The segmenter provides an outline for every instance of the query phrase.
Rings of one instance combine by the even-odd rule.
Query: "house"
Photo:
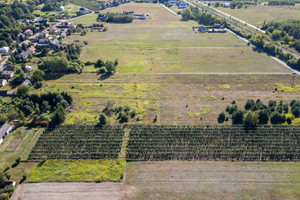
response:
[[[137,14],[133,13],[132,15],[134,19],[140,19],[144,20],[148,17],[147,16],[146,14]]]
[[[26,85],[27,86],[31,84],[31,81],[27,79],[23,81],[22,85]]]
[[[230,7],[231,3],[224,3],[223,7],[228,8]]]
[[[39,39],[38,44],[48,44],[49,42],[49,40],[47,39]]]
[[[42,25],[48,25],[49,21],[45,19],[41,20],[38,22]]]
[[[0,144],[2,143],[5,138],[12,130],[12,126],[8,124],[7,125],[6,123],[2,125],[0,129]]]
[[[60,41],[56,39],[55,39],[51,41],[50,44],[50,48],[56,48],[60,46]]]
[[[26,29],[28,30],[25,30],[23,34],[26,35],[33,35],[33,31],[30,29]]]
[[[177,0],[169,0],[168,3],[173,4],[177,3]]]
[[[76,29],[76,24],[72,23],[68,23],[68,25],[67,26],[71,29]]]
[[[58,11],[59,11],[61,12],[65,10],[64,6],[60,6],[58,9]]]
[[[35,54],[36,52],[36,48],[34,46],[30,46],[32,47],[27,48],[26,52],[29,54]]]
[[[22,42],[19,46],[22,46],[24,43],[24,45],[27,49],[30,43],[30,41],[28,40],[26,40]]]
[[[69,23],[67,22],[61,22],[61,26],[68,26]]]
[[[29,72],[25,74],[25,78],[31,78],[33,74]]]
[[[22,37],[22,41],[25,37],[25,35],[21,33],[17,35],[17,40],[19,40],[20,41]]]
[[[4,69],[7,71],[14,71],[15,72],[16,71],[16,67],[10,66],[9,66]]]
[[[32,70],[32,66],[26,65],[25,67],[26,71],[31,71]]]
[[[198,29],[199,32],[208,32],[208,28],[203,26],[200,26]]]
[[[54,26],[50,28],[50,32],[53,33],[57,33],[58,32],[58,28],[55,26]]]
[[[180,2],[178,6],[178,9],[184,9],[188,7],[187,3],[183,2]]]
[[[31,37],[33,38],[29,38],[30,42],[37,43],[39,40],[39,38],[35,37]]]
[[[9,71],[5,70],[2,72],[2,76],[8,79],[12,78],[13,77],[15,72],[13,71]]]
[[[47,30],[43,30],[43,31],[39,33],[39,37],[45,38],[49,36],[49,32]]]
[[[6,79],[0,79],[0,87],[2,87],[6,85],[7,81]]]
[[[0,53],[8,53],[10,48],[6,46],[4,46],[0,48]]]
[[[19,60],[20,59],[25,58],[27,58],[28,54],[28,53],[24,51],[22,52],[18,55]]]
[[[60,35],[61,38],[65,38],[67,35],[67,33],[63,31]]]

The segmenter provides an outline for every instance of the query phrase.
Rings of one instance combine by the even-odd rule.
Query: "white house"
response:
[[[5,46],[4,46],[0,48],[0,53],[8,53],[10,48]]]
[[[2,125],[0,129],[0,144],[2,143],[5,138],[12,130],[12,126],[8,124],[7,125],[6,123]]]
[[[32,70],[32,66],[28,65],[25,66],[26,71],[31,71]]]
[[[59,12],[60,10],[60,12],[65,10],[64,6],[60,6],[58,10]]]
[[[0,87],[2,87],[6,85],[7,81],[6,79],[0,79]]]
[[[232,3],[224,3],[224,7],[227,8],[229,8],[231,4]]]

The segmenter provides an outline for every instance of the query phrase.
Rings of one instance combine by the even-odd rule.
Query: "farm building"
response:
[[[198,29],[199,32],[208,32],[208,28],[203,26],[200,26]]]
[[[188,7],[187,3],[183,2],[180,2],[178,6],[178,9],[184,9]]]
[[[7,81],[6,79],[0,79],[0,87],[2,87],[6,85]]]
[[[7,135],[11,132],[12,128],[12,126],[8,124],[6,124],[6,123],[2,125],[0,129],[0,144],[1,144]]]
[[[0,53],[8,53],[10,48],[5,46],[4,46],[0,48]]]
[[[146,14],[137,14],[133,13],[132,15],[134,19],[140,19],[144,20],[148,17],[147,16]]]

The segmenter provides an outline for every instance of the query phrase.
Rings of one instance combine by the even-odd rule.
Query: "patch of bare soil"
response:
[[[102,183],[87,183],[77,182],[75,183],[29,183],[23,184],[18,186],[11,199],[14,200],[74,200],[76,199],[81,200],[121,200],[123,196],[122,189],[122,183],[114,183],[110,182]]]

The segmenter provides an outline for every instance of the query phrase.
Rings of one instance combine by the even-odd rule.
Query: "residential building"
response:
[[[64,6],[60,6],[58,9],[58,11],[59,11],[61,12],[65,10]]]
[[[187,3],[183,2],[180,2],[178,6],[178,9],[184,9],[188,7]]]
[[[10,48],[6,46],[4,46],[0,48],[0,53],[8,53]]]
[[[225,8],[229,8],[231,4],[232,3],[224,3],[224,5],[223,5]]]
[[[199,32],[208,32],[208,28],[203,26],[200,26],[198,29]]]
[[[18,55],[19,60],[20,59],[25,58],[27,58],[28,54],[28,53],[24,51],[22,52]]]
[[[7,135],[11,132],[13,127],[11,125],[4,123],[6,124],[1,125],[0,132],[0,144],[3,142]]]
[[[50,44],[50,48],[56,48],[60,46],[60,41],[56,39],[55,39],[51,41]]]
[[[58,28],[55,26],[54,26],[50,28],[50,32],[53,33],[57,33],[58,32]]]
[[[47,30],[43,30],[43,31],[39,33],[39,37],[46,38],[49,36],[49,32]]]
[[[26,52],[29,54],[35,54],[36,52],[36,48],[34,46],[30,46],[32,47],[27,48]]]
[[[15,72],[13,71],[9,71],[5,70],[2,72],[2,76],[5,78],[9,79],[13,77]]]
[[[22,85],[26,85],[27,86],[31,84],[31,81],[27,79],[23,81]]]
[[[33,31],[30,29],[26,29],[28,30],[25,30],[23,34],[26,35],[33,35]]]
[[[144,20],[148,17],[147,16],[146,14],[137,14],[133,13],[132,15],[134,19],[140,19]]]
[[[32,66],[28,65],[25,66],[26,71],[31,71],[32,70]]]
[[[2,87],[6,85],[7,84],[7,80],[5,79],[0,79],[0,87]]]

